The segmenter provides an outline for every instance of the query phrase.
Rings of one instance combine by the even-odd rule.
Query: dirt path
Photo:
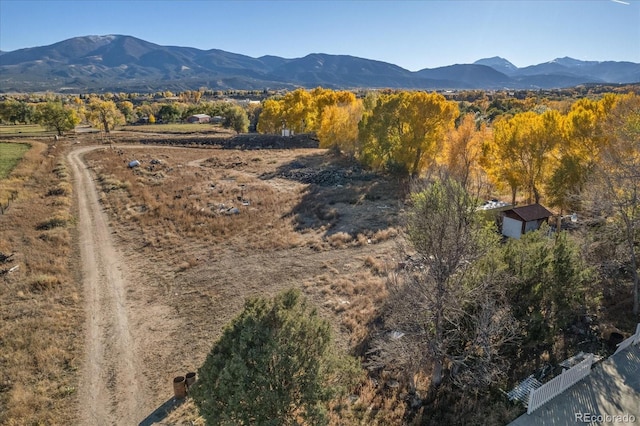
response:
[[[143,386],[137,363],[137,356],[134,336],[130,327],[129,310],[126,299],[127,285],[127,271],[119,253],[115,248],[106,216],[101,207],[93,180],[82,159],[83,154],[96,147],[75,149],[67,156],[73,174],[78,204],[79,245],[86,314],[86,350],[79,393],[82,424],[92,425],[113,424],[137,424],[144,415],[144,402],[141,398]]]

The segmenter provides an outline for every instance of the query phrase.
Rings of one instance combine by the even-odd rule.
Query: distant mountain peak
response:
[[[116,35],[110,34],[112,35],[94,35],[86,36],[86,38],[90,40],[95,42],[108,41],[112,41],[115,39],[121,37]]]
[[[483,65],[488,66],[498,71],[508,75],[515,73],[519,69],[509,61],[503,58],[498,56],[493,57],[481,59],[474,62],[475,65]]]
[[[560,58],[556,58],[547,63],[553,63],[561,65],[569,68],[576,67],[581,67],[590,65],[594,65],[600,63],[599,61],[586,61],[580,60],[567,56]]]
[[[478,60],[473,64],[460,64],[412,72],[390,63],[347,55],[312,53],[304,57],[289,59],[267,55],[257,58],[216,49],[203,50],[191,47],[163,46],[128,35],[109,34],[76,37],[45,46],[26,48],[10,52],[0,51],[0,92],[37,91],[41,90],[110,91],[184,90],[202,87],[232,89],[248,89],[310,87],[346,88],[459,89],[549,88],[568,87],[588,83],[631,83],[640,81],[640,64],[629,62],[607,62],[583,61],[567,57],[520,69],[504,58],[497,56]]]

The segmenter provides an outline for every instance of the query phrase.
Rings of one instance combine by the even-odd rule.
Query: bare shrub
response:
[[[30,283],[30,289],[35,292],[44,291],[50,290],[55,288],[56,286],[60,285],[60,281],[57,277],[49,275],[37,275]]]
[[[381,276],[386,275],[387,269],[384,261],[378,258],[371,256],[367,256],[364,262],[365,266],[369,268],[377,275]]]
[[[65,227],[67,224],[67,219],[59,216],[55,216],[49,219],[38,223],[35,228],[37,230],[48,230],[60,227]]]
[[[49,189],[46,194],[48,196],[63,196],[70,195],[72,191],[72,187],[70,183],[66,182],[61,182],[63,183],[60,183],[54,187]]]
[[[371,240],[372,243],[378,243],[394,238],[398,235],[398,230],[392,227],[387,228],[383,229],[377,231],[372,235]]]
[[[351,235],[347,233],[343,232],[338,232],[327,237],[327,241],[332,247],[337,248],[343,248],[347,246],[353,239]]]
[[[59,179],[68,179],[68,170],[65,163],[63,162],[58,162],[55,167],[52,171],[57,177]]]
[[[368,244],[369,244],[369,239],[366,235],[362,233],[358,233],[354,243],[357,246],[364,246]]]

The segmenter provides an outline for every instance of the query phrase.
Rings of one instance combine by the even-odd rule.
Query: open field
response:
[[[0,308],[3,349],[0,359],[0,424],[91,424],[100,414],[117,421],[142,421],[173,397],[171,378],[198,369],[225,325],[239,313],[247,296],[272,295],[285,288],[300,287],[334,325],[339,346],[350,350],[361,341],[385,294],[385,276],[393,258],[399,217],[396,184],[363,171],[357,165],[318,149],[252,150],[115,145],[106,147],[89,134],[53,145],[36,142],[6,180],[20,193],[5,214],[0,216],[0,253],[14,255],[0,267],[3,272],[18,264],[17,270],[0,274]],[[79,180],[84,166],[76,167],[84,157],[97,187],[99,205],[87,223],[81,205],[73,202],[72,180],[84,195],[91,189]],[[106,299],[92,302],[93,297],[104,297],[87,291],[87,283],[93,270],[101,273],[113,277],[100,288],[110,289],[116,276],[121,290],[105,295]],[[98,222],[102,214],[108,221],[111,235],[89,244],[76,227]],[[79,257],[76,247],[86,245],[108,257],[86,270],[87,257]],[[92,360],[108,369],[92,376]],[[135,362],[135,380],[121,381],[133,373],[125,371]],[[129,404],[127,388],[138,396],[134,405]],[[126,165],[135,158],[142,166],[131,169]],[[113,243],[112,254],[105,250],[106,239]],[[187,403],[185,416],[195,415]],[[126,354],[116,347],[130,346]],[[66,152],[78,153],[65,160]]]
[[[189,134],[197,134],[201,133],[210,134],[223,134],[229,136],[233,135],[236,133],[217,125],[209,124],[187,123],[170,123],[166,124],[150,124],[132,125],[124,126],[122,130],[134,132],[151,133]]]
[[[198,369],[225,324],[241,311],[246,296],[272,295],[284,288],[299,287],[316,303],[335,326],[339,342],[345,348],[352,348],[366,336],[367,326],[385,295],[384,277],[394,250],[398,214],[395,185],[361,170],[356,164],[331,157],[323,150],[263,150],[255,151],[115,146],[95,150],[86,155],[88,165],[95,174],[101,193],[101,202],[115,231],[115,240],[126,260],[127,277],[125,286],[129,323],[142,360],[142,375],[147,395],[147,413],[151,413],[171,396],[171,377]],[[135,159],[142,164],[130,169],[128,163]]]
[[[43,127],[37,124],[31,124],[27,125],[22,124],[18,125],[0,125],[0,136],[34,136],[53,135],[56,133],[53,131],[48,131]]]
[[[0,179],[4,179],[18,163],[23,156],[25,152],[29,149],[29,145],[25,144],[7,143],[0,142]]]
[[[0,274],[0,308],[3,349],[0,359],[0,424],[91,424],[102,416],[119,424],[153,420],[152,413],[172,399],[171,378],[198,369],[225,325],[240,311],[247,296],[270,295],[288,287],[300,287],[334,326],[339,346],[350,350],[360,343],[386,294],[385,275],[394,265],[399,212],[397,184],[362,170],[358,165],[317,149],[253,150],[102,144],[93,134],[80,134],[77,138],[60,140],[56,145],[36,142],[6,180],[19,191],[16,199],[0,220],[0,252],[12,257],[0,267],[5,272],[17,264],[17,270]],[[194,408],[184,404],[184,417],[195,416]],[[94,192],[92,180],[97,188],[97,200],[83,199]],[[140,167],[128,168],[132,159],[140,160]],[[71,182],[79,189],[75,203]],[[110,226],[93,229],[104,219]],[[126,140],[134,143],[136,138],[122,134]]]

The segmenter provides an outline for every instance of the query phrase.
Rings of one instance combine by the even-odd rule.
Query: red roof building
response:
[[[540,204],[532,204],[527,206],[515,207],[503,212],[502,229],[502,234],[508,237],[519,239],[524,233],[539,229],[543,222],[547,222],[552,213]]]

